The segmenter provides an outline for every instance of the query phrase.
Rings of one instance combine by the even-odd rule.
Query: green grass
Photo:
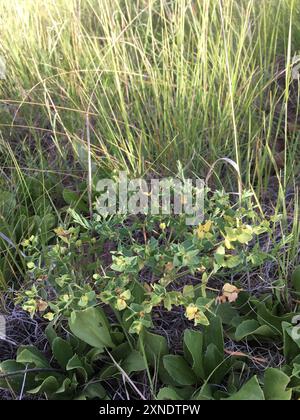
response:
[[[271,112],[265,112],[267,88],[273,80],[276,61],[282,55],[288,67],[297,46],[297,30],[300,26],[299,9],[295,1],[205,1],[107,1],[25,1],[0,2],[4,20],[1,30],[1,54],[6,57],[8,70],[7,80],[1,83],[2,101],[12,101],[14,113],[13,126],[28,126],[27,133],[35,137],[50,129],[49,140],[55,144],[62,157],[66,158],[65,145],[67,141],[77,154],[86,144],[86,112],[90,120],[93,158],[105,169],[126,168],[133,174],[141,174],[150,170],[165,171],[174,169],[179,158],[184,165],[192,160],[191,169],[200,174],[204,174],[217,158],[226,156],[233,159],[240,165],[244,181],[261,187],[270,170],[272,147],[278,131],[284,131],[284,114],[279,122],[274,122],[275,93],[269,104]],[[289,179],[294,169],[288,155],[285,178]],[[2,123],[9,123],[4,117]],[[271,150],[265,147],[267,142]]]

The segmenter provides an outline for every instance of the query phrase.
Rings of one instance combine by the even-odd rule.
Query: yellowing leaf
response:
[[[234,302],[237,300],[239,292],[242,290],[240,289],[239,289],[235,286],[229,283],[225,283],[222,290],[223,294],[223,298],[225,298],[229,303]]]
[[[36,304],[37,306],[38,311],[40,312],[44,312],[48,306],[48,303],[40,299],[39,299]]]
[[[228,237],[225,237],[224,242],[225,247],[229,250],[231,249],[235,249],[234,248],[231,244],[230,239],[229,241]]]
[[[183,287],[183,291],[182,293],[184,297],[187,297],[194,298],[195,293],[194,292],[194,286],[192,285],[186,285]]]
[[[50,312],[49,312],[42,317],[44,318],[51,322],[54,318],[54,314]]]
[[[80,305],[78,306],[84,307],[88,305],[88,302],[89,300],[87,295],[83,295],[83,297],[82,295],[78,303]]]
[[[199,324],[207,326],[208,324],[209,326],[209,321],[208,319],[203,312],[199,310],[196,315],[195,318],[194,324],[195,326]]]
[[[127,304],[125,300],[120,298],[119,299],[118,297],[116,306],[119,311],[120,311],[124,310],[127,306]]]
[[[127,290],[125,291],[120,294],[120,298],[126,301],[127,299],[128,301],[131,297],[131,293],[130,290]]]
[[[204,233],[205,232],[209,232],[212,226],[212,223],[214,223],[210,220],[208,220],[203,226]]]
[[[196,232],[199,239],[203,239],[205,236],[205,234],[209,232],[211,228],[212,224],[212,222],[213,221],[209,220],[204,224],[200,224],[197,229]]]

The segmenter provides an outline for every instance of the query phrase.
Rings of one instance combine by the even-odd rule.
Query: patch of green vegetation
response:
[[[109,398],[105,390],[104,380],[115,379],[124,374],[132,386],[131,376],[146,371],[151,397],[159,399],[290,399],[300,393],[300,378],[297,372],[299,346],[298,327],[294,322],[298,306],[296,302],[288,313],[288,301],[279,301],[273,293],[256,296],[242,290],[244,286],[239,279],[231,287],[229,279],[257,270],[277,254],[283,244],[276,244],[267,252],[263,252],[259,244],[261,236],[268,234],[269,238],[280,217],[265,219],[251,203],[251,194],[244,194],[241,202],[230,204],[229,195],[222,192],[213,193],[207,188],[205,202],[208,206],[205,221],[196,228],[186,227],[185,219],[172,216],[137,216],[129,220],[122,216],[100,217],[96,213],[93,220],[89,220],[70,210],[73,219],[69,226],[55,228],[55,239],[45,249],[35,235],[22,242],[22,252],[26,255],[27,275],[22,287],[17,293],[16,302],[32,315],[39,314],[49,321],[47,332],[55,362],[51,364],[33,347],[20,347],[15,361],[4,361],[1,365],[3,383],[19,393],[26,365],[29,373],[26,389],[28,393],[45,393],[49,399],[72,399]],[[191,327],[185,330],[180,354],[171,354],[166,339],[161,335],[153,334],[157,309],[171,312],[174,307],[181,307]],[[245,342],[281,348],[286,362],[280,369],[272,367],[272,360],[240,351],[228,350]],[[266,366],[264,374],[252,367],[256,363]],[[104,256],[108,241],[113,245],[109,255]],[[248,382],[244,380],[240,372],[247,372]],[[97,377],[97,388],[90,387]]]
[[[53,399],[110,399],[107,381],[118,387],[122,377],[135,397],[144,398],[136,383],[142,379],[147,398],[204,400],[209,399],[296,399],[300,398],[299,303],[300,288],[299,255],[300,231],[299,202],[299,78],[297,72],[300,25],[300,5],[296,0],[150,0],[86,0],[39,0],[39,8],[34,0],[0,0],[0,59],[1,63],[0,96],[0,312],[6,312],[8,300],[39,321],[48,322],[46,356],[36,346],[21,346],[12,360],[0,360],[0,389],[7,389],[16,398],[25,392]],[[179,160],[183,172],[198,178],[207,178],[204,222],[190,229],[182,216],[123,216],[101,217],[90,205],[97,197],[95,187],[98,180],[126,170],[129,177],[156,178],[177,173]],[[175,353],[170,344],[174,331],[164,331],[170,320],[170,326],[181,324]],[[237,191],[243,193],[240,202],[234,200]]]

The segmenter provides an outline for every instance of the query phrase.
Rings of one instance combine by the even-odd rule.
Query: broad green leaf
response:
[[[0,388],[5,389],[13,389],[17,393],[19,393],[22,387],[24,380],[24,373],[20,373],[20,375],[16,375],[6,378],[0,378]],[[14,360],[4,360],[0,365],[0,370],[1,374],[10,373],[21,371],[25,370],[25,366],[23,364],[19,363]],[[25,387],[25,391],[29,388],[34,386],[34,376],[27,374],[27,377]]]
[[[58,390],[60,386],[56,378],[52,376],[48,376],[42,383],[42,384],[28,391],[28,393],[33,394],[37,394],[46,393],[48,396],[53,394],[54,393]]]
[[[132,351],[126,358],[122,364],[122,368],[124,369],[127,374],[131,374],[133,372],[137,372],[145,370],[146,368],[145,362],[141,354],[141,353],[136,350],[132,350]]]
[[[226,302],[217,306],[215,314],[216,314],[216,316],[220,317],[223,324],[228,325],[232,325],[232,323],[233,319],[238,317],[238,312],[230,303]]]
[[[36,347],[32,346],[23,346],[19,348],[16,360],[19,363],[23,363],[24,365],[29,364],[33,364],[35,367],[40,368],[49,368],[50,366],[47,359],[46,358]]]
[[[139,335],[138,347],[141,351],[141,352],[145,351],[146,357],[149,364],[154,367],[158,366],[161,358],[168,353],[168,347],[167,343],[166,338],[160,335],[155,334],[151,333],[145,330]]]
[[[48,341],[51,346],[54,340],[57,336],[55,329],[53,327],[52,323],[50,322],[47,326],[45,330],[45,333]]]
[[[222,266],[224,262],[225,250],[224,246],[220,245],[215,252],[214,256],[215,258],[216,263],[220,266]]]
[[[291,325],[290,323],[284,322],[282,323],[283,337],[283,352],[287,362],[288,363],[292,362],[299,354],[300,342],[300,327],[296,325]]]
[[[114,348],[115,346],[112,340],[107,322],[107,319],[103,311],[99,308],[90,307],[84,310],[72,312],[69,322],[69,327],[73,334],[81,340],[94,347],[104,350],[105,347]]]
[[[163,364],[169,375],[180,385],[192,385],[197,382],[197,378],[194,372],[189,366],[183,357],[178,355],[167,355],[163,357]]]
[[[265,398],[262,390],[259,384],[256,376],[253,376],[248,382],[244,384],[240,390],[225,400],[265,400]]]
[[[191,330],[185,330],[184,335],[184,353],[186,359],[190,364],[197,377],[204,379],[205,375],[203,365],[203,334],[197,331]]]
[[[204,337],[205,339],[205,343],[206,347],[212,343],[213,344],[214,344],[220,353],[223,354],[224,350],[224,345],[223,330],[221,318],[217,316],[210,318],[210,323],[205,329]]]
[[[253,235],[248,231],[244,230],[240,232],[242,233],[237,234],[237,239],[240,243],[245,244],[246,244],[253,239]]]
[[[232,255],[234,256],[230,256],[227,258],[225,263],[227,268],[234,268],[238,266],[242,263],[243,260],[241,256],[239,255]]]
[[[122,344],[118,345],[115,349],[111,351],[111,353],[113,357],[117,362],[122,361],[128,356],[129,356],[132,351],[130,344],[127,342],[123,342]]]
[[[89,376],[92,372],[91,368],[82,360],[81,360],[77,354],[75,354],[68,362],[66,366],[66,371],[71,371],[75,370],[80,374],[82,379],[86,382]]]
[[[190,399],[195,400],[206,401],[209,400],[214,400],[213,394],[212,392],[212,388],[209,384],[205,383],[204,384],[199,391],[197,391],[195,395]]]
[[[275,331],[277,335],[281,335],[282,331],[282,322],[291,322],[292,319],[295,314],[291,313],[287,313],[283,315],[279,316],[275,315],[269,311],[269,310],[263,302],[256,302],[257,314],[257,319],[261,325],[266,325],[271,328]]]
[[[63,339],[59,337],[58,337],[53,340],[52,347],[52,351],[55,358],[59,364],[63,369],[65,369],[67,365],[69,360],[73,357],[73,351],[71,346],[70,343]]]
[[[295,291],[300,293],[300,266],[297,266],[294,271],[291,278],[293,287]]]
[[[64,394],[63,396],[64,398],[68,395],[72,394],[76,389],[78,385],[78,383],[75,376],[75,379],[71,380],[70,378],[65,378],[61,385],[55,392],[56,396],[57,394],[59,399],[60,397],[59,393],[60,394]]]
[[[99,375],[98,376],[101,381],[104,381],[109,379],[118,377],[120,374],[120,370],[114,365],[109,365],[111,366],[107,366],[101,370]]]
[[[170,387],[165,387],[161,389],[160,390],[156,399],[159,400],[183,400],[182,396],[181,398],[180,396],[174,388]]]
[[[95,399],[104,400],[106,396],[106,391],[104,387],[99,383],[90,383],[85,387],[83,392],[82,393],[83,396],[88,398],[90,400]]]
[[[216,383],[222,382],[221,381],[228,371],[229,367],[228,365],[229,361],[228,362],[224,360],[224,352],[221,353],[215,344],[211,342],[208,346],[204,355],[204,359],[203,364],[205,371],[205,378],[209,378],[209,382]]]
[[[290,377],[283,372],[278,369],[270,368],[265,371],[264,380],[264,394],[266,400],[290,400],[292,395],[292,389],[287,390],[286,388],[290,381]]]
[[[247,337],[256,336],[260,336],[264,338],[271,338],[276,337],[276,334],[273,329],[266,325],[261,325],[255,320],[246,320],[241,323],[238,326],[235,333],[235,340],[240,341]]]
[[[65,203],[71,206],[75,209],[79,211],[83,211],[83,212],[87,210],[87,206],[83,199],[80,196],[80,195],[73,191],[68,189],[64,189],[63,192],[63,196]]]

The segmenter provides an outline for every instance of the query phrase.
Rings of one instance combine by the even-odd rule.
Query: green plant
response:
[[[44,395],[48,399],[74,399],[78,400],[93,399],[103,399],[107,398],[106,392],[100,380],[94,377],[95,373],[95,365],[101,354],[101,349],[94,349],[88,348],[83,342],[69,335],[65,340],[57,335],[52,327],[48,327],[48,335],[51,352],[49,356],[49,360],[43,353],[33,346],[22,346],[18,348],[16,360],[6,360],[0,364],[0,387],[9,389],[18,395],[22,392],[32,395]],[[49,361],[51,353],[51,364]]]
[[[234,352],[224,353],[223,329],[221,320],[218,316],[211,319],[210,325],[206,327],[203,332],[186,330],[184,334],[184,355],[166,355],[162,357],[163,369],[161,373],[162,380],[167,386],[161,388],[157,396],[158,399],[169,400],[179,400],[184,399],[199,400],[290,400],[294,396],[299,395],[300,378],[298,373],[299,344],[294,343],[288,346],[289,352],[292,345],[298,347],[296,359],[290,361],[290,365],[286,365],[281,369],[269,367],[265,369],[263,374],[251,375],[248,361],[252,357],[241,352]],[[241,371],[247,371],[251,379],[242,380]],[[286,323],[280,332],[281,335],[285,333],[285,329],[290,327]],[[165,371],[169,376],[165,377]]]
[[[299,255],[300,225],[297,180],[299,169],[299,79],[294,76],[299,43],[300,9],[296,0],[238,0],[110,1],[40,0],[38,9],[33,0],[0,1],[0,62],[6,61],[5,79],[0,75],[0,269],[1,308],[15,294],[15,302],[34,317],[38,312],[61,333],[61,326],[68,329],[67,337],[57,338],[64,348],[71,348],[78,338],[100,356],[94,360],[85,350],[78,352],[78,364],[86,363],[94,369],[76,367],[75,371],[50,365],[61,370],[39,376],[27,371],[41,355],[31,348],[20,348],[16,361],[2,361],[4,375],[11,373],[9,384],[13,392],[22,393],[25,375],[13,373],[17,369],[26,370],[26,386],[33,380],[37,393],[44,393],[49,398],[75,398],[106,397],[101,384],[88,382],[99,374],[100,380],[126,378],[136,394],[142,397],[129,376],[138,372],[146,373],[151,395],[161,398],[221,398],[288,399],[299,396],[299,345],[293,321],[299,310]],[[179,158],[188,174],[206,177],[214,192],[206,190],[206,220],[194,229],[186,228],[184,217],[152,216],[127,218],[121,215],[103,218],[92,208],[97,180],[124,170],[131,176],[166,176],[178,169]],[[277,343],[285,359],[282,369],[267,368],[265,375],[250,372],[245,355],[235,364],[222,347],[221,334],[235,343]],[[195,330],[185,332],[182,354],[170,354],[165,338],[151,333],[158,310],[165,313],[179,307]],[[252,194],[244,193],[239,203],[222,191],[241,191],[243,185]],[[108,323],[100,307],[112,317]],[[1,384],[7,386],[7,378],[2,377]],[[221,316],[222,327],[214,317]],[[166,386],[156,393],[163,382]]]
[[[276,222],[276,218],[267,220],[259,216],[250,202],[247,193],[243,198],[244,205],[230,204],[228,195],[220,192],[212,193],[207,189],[206,195],[207,207],[207,221],[194,229],[186,228],[183,216],[177,220],[171,216],[162,218],[158,216],[148,216],[144,219],[137,218],[129,224],[117,216],[108,222],[96,215],[94,221],[88,221],[72,211],[76,226],[55,229],[57,243],[40,251],[37,237],[23,242],[23,250],[27,253],[28,285],[27,290],[18,292],[18,302],[33,315],[36,311],[43,312],[45,317],[51,320],[60,316],[70,316],[71,311],[94,306],[101,302],[110,306],[117,314],[118,318],[128,329],[130,333],[139,333],[143,327],[148,328],[152,326],[151,312],[160,305],[170,311],[173,306],[185,306],[187,318],[196,324],[208,325],[207,313],[214,303],[216,295],[210,291],[209,283],[211,278],[218,277],[225,279],[229,275],[260,266],[269,256],[261,250],[256,238],[271,231],[270,226]],[[107,264],[99,258],[107,242],[117,240],[110,253],[111,262]],[[186,282],[188,276],[198,277],[197,285]],[[143,281],[143,272],[151,273],[152,282]],[[135,238],[134,233],[139,229],[144,232],[143,239]],[[55,292],[55,299],[50,298],[52,288]]]

